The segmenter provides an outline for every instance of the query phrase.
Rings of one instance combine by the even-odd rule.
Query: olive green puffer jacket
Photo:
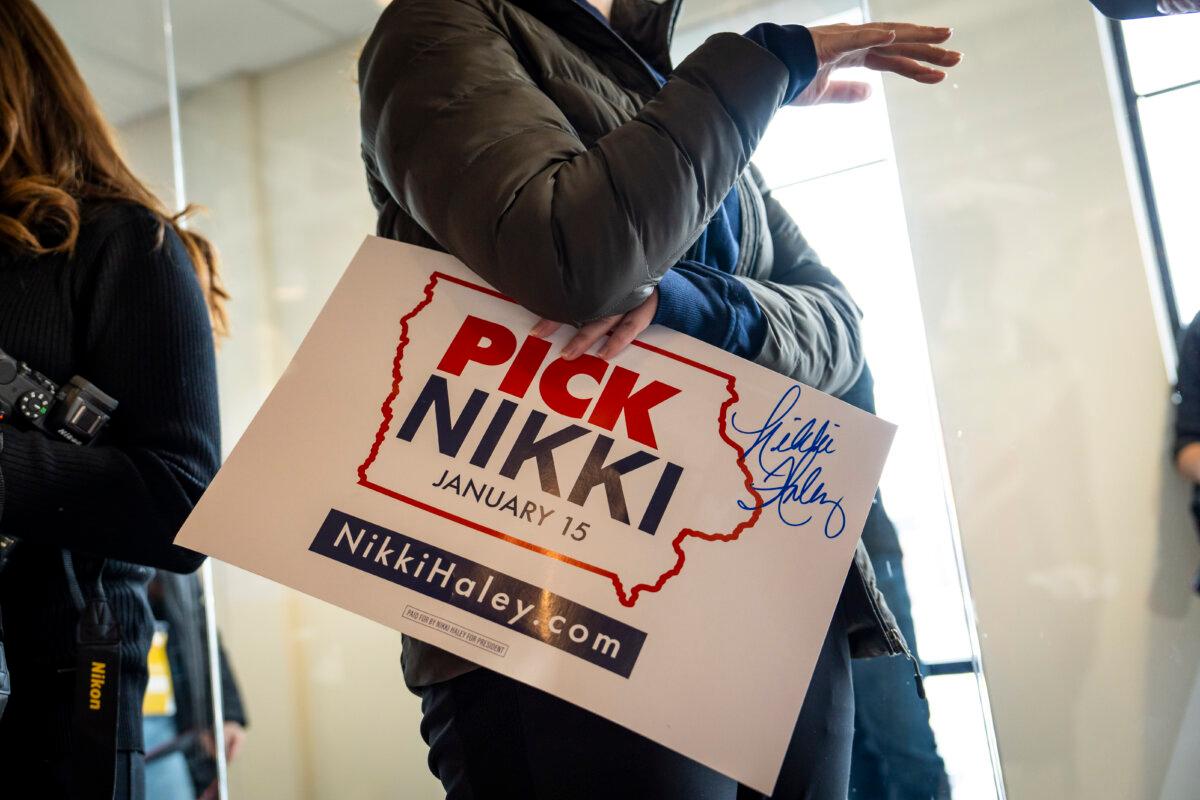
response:
[[[738,34],[717,33],[674,68],[668,51],[681,0],[614,0],[610,28],[572,0],[396,0],[383,12],[359,62],[363,155],[381,236],[451,253],[500,290],[540,316],[575,323],[633,309],[648,296],[666,271],[684,257],[735,184],[741,197],[740,255],[734,273],[750,290],[764,313],[768,331],[756,362],[832,394],[849,389],[863,368],[857,308],[840,282],[819,261],[793,221],[767,191],[749,160],[788,89],[788,69],[772,53]],[[906,652],[903,640],[878,590],[866,553],[860,545],[846,590],[852,652],[862,656]],[[429,685],[472,669],[471,665],[434,647],[405,639],[405,676],[410,686]],[[670,78],[661,89],[646,64]]]

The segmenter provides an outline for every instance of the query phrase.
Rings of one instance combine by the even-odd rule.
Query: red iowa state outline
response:
[[[676,557],[675,563],[652,583],[640,583],[627,588],[616,573],[451,513],[373,482],[366,477],[368,469],[377,457],[393,418],[391,406],[401,390],[403,353],[409,341],[409,322],[433,301],[436,286],[442,281],[456,284],[511,303],[516,301],[492,289],[440,272],[433,272],[424,289],[424,298],[400,319],[401,333],[393,361],[391,390],[381,406],[382,419],[367,457],[357,470],[359,485],[477,531],[609,579],[614,586],[618,600],[623,606],[634,607],[642,592],[658,592],[670,578],[680,574],[687,558],[682,545],[687,538],[694,538],[714,542],[728,542],[737,540],[743,532],[756,524],[762,512],[762,499],[755,489],[753,479],[745,465],[743,448],[728,436],[726,420],[729,408],[739,400],[735,377],[722,371],[641,341],[634,341],[633,345],[724,379],[728,395],[720,407],[717,423],[719,436],[737,455],[737,465],[744,477],[745,490],[754,498],[754,507],[749,516],[727,533],[701,531],[689,528],[682,528],[671,541]]]

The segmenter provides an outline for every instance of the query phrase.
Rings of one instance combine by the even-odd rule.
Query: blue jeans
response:
[[[750,800],[762,797],[725,776],[588,711],[488,670],[479,669],[448,681],[419,689],[423,714],[421,733],[430,748],[429,764],[433,774],[441,780],[449,800],[516,798],[523,800],[640,800]],[[849,653],[844,617],[839,606],[828,632],[790,744],[774,797],[789,800],[846,800],[854,714]]]
[[[950,797],[945,766],[938,753],[930,724],[928,706],[916,693],[910,664],[905,658],[855,659],[853,666],[856,729],[851,766],[850,797],[854,800],[942,800]],[[872,555],[879,586],[915,656],[916,643],[911,614],[911,604],[903,574],[901,555]]]
[[[185,756],[182,752],[176,751],[146,763],[145,769],[146,789],[146,797],[152,800],[195,800],[195,793]],[[172,740],[177,734],[174,718],[167,716],[145,716],[143,722],[143,730],[146,751],[150,752],[155,748]]]

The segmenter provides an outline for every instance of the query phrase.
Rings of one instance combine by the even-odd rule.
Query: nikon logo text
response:
[[[103,687],[106,681],[106,666],[105,662],[93,661],[91,665],[91,673],[89,693],[89,709],[95,711],[100,710],[102,705],[102,693]]]

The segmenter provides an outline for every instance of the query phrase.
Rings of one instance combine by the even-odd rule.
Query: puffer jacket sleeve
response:
[[[788,88],[789,71],[773,54],[738,34],[716,34],[680,64],[660,91],[631,119],[586,148],[558,107],[533,81],[489,0],[399,0],[386,10],[366,45],[359,64],[364,156],[397,204],[448,251],[502,291],[541,316],[576,323],[629,310],[640,303],[700,233],[745,166]]]
[[[861,314],[846,288],[820,260],[789,214],[771,194],[757,169],[751,166],[753,177],[763,196],[774,257],[772,268],[767,280],[738,277],[747,285],[766,319],[766,334],[755,362],[832,395],[839,395],[853,386],[863,369],[864,359],[860,328]]]

